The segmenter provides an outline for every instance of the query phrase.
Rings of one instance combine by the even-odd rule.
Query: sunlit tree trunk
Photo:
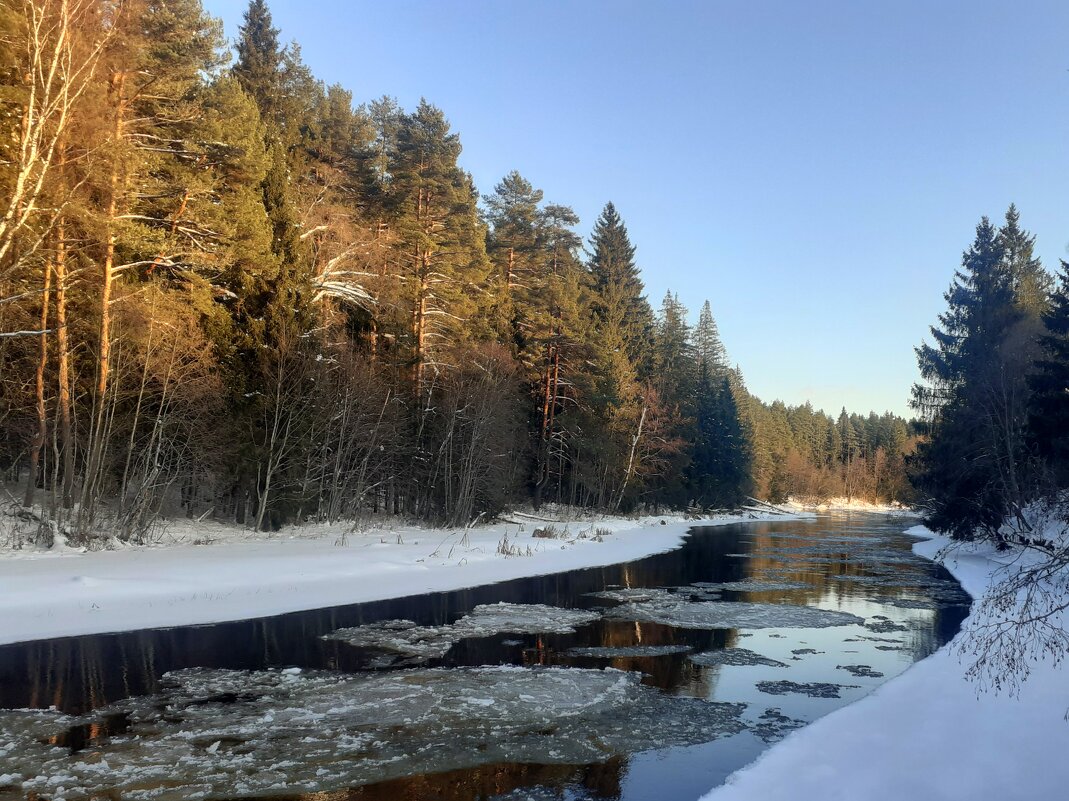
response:
[[[46,263],[44,270],[40,317],[39,322],[39,353],[35,378],[35,385],[37,426],[29,453],[29,472],[23,502],[24,506],[29,507],[33,506],[36,484],[40,467],[40,459],[47,437],[47,414],[45,390],[45,376],[48,360],[48,345],[49,337],[48,324],[53,268],[51,263]]]

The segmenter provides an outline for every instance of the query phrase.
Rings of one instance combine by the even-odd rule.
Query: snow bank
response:
[[[511,522],[463,530],[388,527],[351,534],[348,525],[295,527],[275,536],[251,535],[242,529],[207,523],[176,523],[167,533],[171,544],[91,552],[66,549],[5,551],[0,557],[0,644],[65,636],[219,622],[470,587],[517,578],[625,562],[679,547],[686,532],[695,525],[721,525],[760,519],[792,519],[753,512],[690,521],[677,514],[637,519],[614,518],[562,523],[517,514]],[[533,537],[533,532],[553,522],[556,537]]]
[[[893,801],[909,798],[931,801],[996,801],[1064,798],[1069,784],[1069,721],[1069,682],[1065,671],[1044,661],[1034,666],[1030,678],[1021,686],[1020,697],[980,693],[964,676],[967,665],[959,656],[958,639],[861,700],[795,732],[709,794],[702,801],[737,801],[798,799]],[[917,526],[908,533],[931,538],[914,545],[915,553],[942,561],[974,598],[982,597],[1015,555],[1000,555],[987,545],[950,548],[950,541]]]

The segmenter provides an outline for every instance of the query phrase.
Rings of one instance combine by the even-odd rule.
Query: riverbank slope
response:
[[[87,552],[69,548],[0,550],[0,644],[65,636],[214,623],[477,586],[517,578],[616,564],[677,548],[690,528],[763,520],[801,519],[811,513],[748,512],[695,519],[676,514],[639,518],[601,517],[561,522],[514,512],[509,521],[465,529],[423,528],[386,521],[353,533],[351,524],[295,526],[273,535],[253,533],[239,527],[184,521],[173,523],[160,544]],[[536,528],[551,536],[535,536]]]
[[[961,650],[975,617],[975,612],[953,642],[858,702],[838,710],[791,735],[704,797],[703,801],[782,801],[820,798],[824,801],[900,801],[905,798],[921,801],[1002,801],[1064,798],[1069,786],[1069,720],[1069,669],[1048,661],[1036,663],[1018,698],[1007,694],[983,693],[964,676],[972,659]],[[1020,566],[1020,553],[998,553],[988,544],[961,546],[918,526],[908,532],[926,539],[913,545],[916,553],[942,562],[976,600],[983,597],[992,585]],[[1065,628],[1069,623],[1063,615],[1059,622]]]

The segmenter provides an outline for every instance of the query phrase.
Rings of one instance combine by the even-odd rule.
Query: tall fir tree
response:
[[[708,365],[711,374],[721,374],[727,370],[727,355],[721,340],[718,327],[712,313],[710,304],[707,299],[702,306],[694,336],[699,363]]]
[[[273,126],[280,126],[284,121],[279,117],[282,110],[282,73],[284,61],[284,52],[279,40],[279,30],[273,26],[272,16],[265,0],[250,0],[241,25],[236,46],[237,58],[233,71],[241,86],[255,101],[265,122]]]
[[[1032,445],[1049,464],[1056,486],[1063,487],[1069,483],[1069,263],[1062,261],[1057,284],[1051,297],[1049,309],[1044,317],[1045,332],[1040,341],[1042,350],[1035,364],[1035,372],[1028,377],[1032,392],[1029,411],[1029,435]]]
[[[631,243],[625,224],[613,204],[609,201],[595,223],[591,234],[589,267],[596,296],[595,310],[603,328],[613,329],[612,336],[619,336],[625,345],[628,357],[637,368],[639,377],[646,378],[652,369],[650,344],[654,325],[652,310],[644,295],[644,287],[635,259],[635,246]]]
[[[939,316],[940,326],[931,329],[935,345],[924,344],[917,349],[918,364],[925,383],[914,387],[912,405],[925,415],[932,429],[917,453],[916,485],[929,497],[931,524],[960,538],[972,538],[978,528],[994,532],[1009,512],[1018,511],[1022,503],[1023,429],[1023,371],[1014,337],[1023,316],[1007,261],[1002,237],[985,216],[976,228],[976,237],[945,296],[949,308]]]
[[[998,236],[1009,281],[1015,299],[1015,303],[1024,318],[1036,320],[1045,313],[1053,286],[1050,276],[1044,269],[1040,261],[1034,254],[1035,236],[1020,228],[1020,215],[1015,205],[1011,204],[1006,213],[1004,223],[1000,228]]]

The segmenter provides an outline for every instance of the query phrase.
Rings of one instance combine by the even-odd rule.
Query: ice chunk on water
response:
[[[773,695],[800,694],[816,698],[840,698],[840,690],[845,689],[856,689],[858,685],[846,685],[818,682],[802,683],[784,680],[780,681],[765,681],[757,682],[755,686],[759,691]]]
[[[741,580],[737,581],[703,584],[705,588],[744,592],[788,591],[792,590],[812,588],[812,585],[800,582],[784,581]]]
[[[789,667],[784,663],[770,658],[749,650],[741,648],[730,648],[694,654],[689,657],[690,661],[703,666],[718,666],[722,665],[735,666],[752,666]]]
[[[791,605],[711,601],[689,602],[672,595],[643,602],[628,603],[608,610],[605,617],[619,620],[652,622],[681,628],[702,629],[731,628],[778,628],[789,627],[816,628],[863,624],[863,618],[844,612]]]
[[[766,743],[772,743],[780,740],[793,730],[807,725],[805,721],[791,718],[783,714],[779,708],[768,708],[760,717],[757,724],[752,727],[754,734]]]
[[[404,776],[503,762],[585,764],[639,751],[706,742],[744,730],[743,704],[724,704],[668,695],[640,684],[640,674],[609,670],[497,667],[408,670],[382,674],[344,674],[308,671],[293,676],[274,671],[186,670],[167,675],[165,689],[156,695],[119,702],[79,720],[56,713],[0,712],[0,740],[13,746],[0,754],[0,774],[12,774],[21,793],[57,797],[61,785],[68,801],[112,794],[127,801],[173,801],[223,796],[313,792],[360,785]],[[48,742],[73,724],[125,713],[131,725],[126,732],[97,740],[76,753]]]
[[[628,602],[647,601],[668,595],[664,590],[653,588],[619,588],[596,592],[586,593],[591,597],[624,603]]]
[[[685,653],[691,650],[690,646],[684,645],[637,645],[635,646],[607,647],[578,647],[572,648],[565,652],[567,656],[576,657],[605,658],[645,657],[656,657],[681,653]]]
[[[424,661],[443,657],[460,638],[452,636],[452,629],[448,626],[420,626],[409,620],[386,620],[358,627],[339,629],[323,636],[322,639],[339,640],[357,647],[389,651],[412,657],[411,661]]]
[[[389,620],[352,628],[343,628],[324,635],[324,639],[340,640],[354,646],[394,652],[410,657],[409,661],[424,661],[442,657],[458,642],[467,638],[489,637],[499,633],[573,633],[577,627],[591,623],[600,618],[599,611],[567,609],[538,604],[497,603],[477,606],[467,615],[450,625],[438,626],[418,626],[409,620]]]
[[[835,669],[840,669],[848,672],[855,677],[881,678],[885,675],[881,672],[877,671],[867,665],[837,665]]]
[[[908,631],[909,627],[886,618],[882,616],[874,616],[874,620],[864,624],[866,628],[876,633],[890,633],[895,632]]]

